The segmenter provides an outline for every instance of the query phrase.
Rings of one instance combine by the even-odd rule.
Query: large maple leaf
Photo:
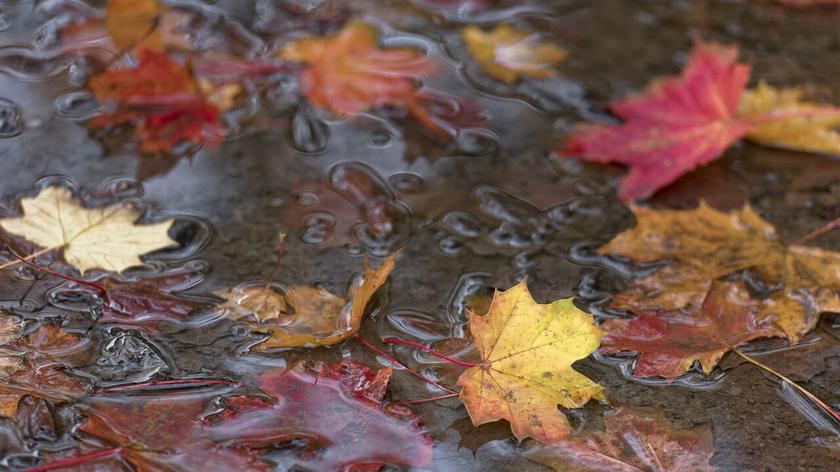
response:
[[[127,124],[137,125],[137,136],[141,152],[151,154],[169,152],[175,145],[185,142],[195,143],[218,142],[225,134],[224,126],[219,122],[220,110],[209,102],[199,90],[190,71],[184,66],[173,61],[167,54],[142,47],[139,52],[139,64],[137,68],[109,70],[92,77],[89,82],[89,87],[98,101],[116,108],[92,119],[89,124],[93,128],[106,128]]]
[[[433,64],[422,50],[406,47],[379,47],[378,31],[374,26],[360,22],[350,22],[335,34],[321,38],[305,38],[296,40],[286,45],[279,53],[280,58],[291,61],[305,63],[306,67],[300,75],[300,81],[307,97],[312,103],[340,115],[350,114],[364,111],[374,107],[386,105],[405,105],[414,100],[418,80],[433,70]]]
[[[690,210],[661,210],[631,206],[637,222],[636,226],[622,233],[597,251],[603,254],[621,255],[642,263],[657,262],[664,263],[651,274],[637,279],[615,299],[614,306],[638,311],[657,310],[699,309],[715,279],[749,269],[772,290],[762,301],[761,309],[762,317],[767,318],[793,342],[813,328],[821,312],[840,311],[840,299],[835,291],[840,288],[840,253],[801,245],[787,245],[779,237],[774,227],[763,219],[748,206],[728,213],[717,210],[702,202],[698,208]]]
[[[632,319],[608,320],[600,326],[606,332],[601,342],[600,351],[606,354],[614,354],[625,350],[640,353],[634,369],[634,375],[638,377],[661,376],[670,379],[685,374],[697,360],[706,374],[710,373],[725,353],[743,343],[762,337],[781,337],[785,335],[760,314],[758,302],[750,299],[747,291],[741,283],[716,282],[709,292],[701,308],[695,311],[651,312],[643,311]]]
[[[520,440],[530,437],[546,443],[568,436],[571,430],[567,418],[556,407],[579,408],[592,398],[604,400],[603,387],[573,369],[572,363],[591,354],[598,346],[602,333],[591,316],[577,309],[569,298],[547,304],[539,304],[534,301],[524,281],[504,292],[497,291],[486,315],[469,314],[469,327],[481,357],[480,365],[470,368],[459,377],[458,384],[464,388],[460,395],[475,426],[505,418],[510,422],[513,434]]]
[[[718,469],[708,464],[714,452],[711,427],[707,424],[684,430],[676,430],[662,412],[655,412],[648,410],[623,407],[604,414],[605,431],[581,436],[568,440],[559,441],[548,446],[532,449],[524,453],[527,458],[563,472],[639,472],[643,471],[696,472],[712,472]]]

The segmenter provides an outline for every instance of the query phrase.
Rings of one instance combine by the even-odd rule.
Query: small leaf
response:
[[[483,70],[492,77],[508,84],[514,83],[522,77],[547,78],[556,74],[554,66],[565,60],[568,54],[565,50],[549,42],[543,41],[534,33],[517,29],[507,24],[500,24],[488,32],[476,26],[467,26],[462,31],[462,36],[471,55],[476,59]]]
[[[112,205],[100,208],[87,208],[81,205],[68,189],[59,187],[46,187],[34,198],[24,198],[20,201],[25,214],[21,217],[0,219],[0,224],[5,230],[25,238],[45,248],[62,249],[65,260],[83,272],[96,268],[119,272],[133,266],[142,265],[141,255],[176,244],[167,234],[173,220],[144,225],[135,224],[140,215],[133,206],[125,204]]]
[[[556,407],[579,408],[593,398],[604,401],[603,387],[573,369],[572,363],[591,354],[598,346],[602,333],[591,316],[577,309],[568,298],[548,304],[539,304],[534,301],[524,281],[509,290],[496,293],[487,314],[482,316],[469,313],[470,332],[475,340],[481,357],[481,364],[464,372],[457,381],[463,388],[460,396],[474,424],[478,425],[502,419],[510,421],[513,434],[520,440],[531,437],[546,444],[568,436],[571,430],[567,418]]]

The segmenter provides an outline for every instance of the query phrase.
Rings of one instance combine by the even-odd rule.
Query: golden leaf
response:
[[[598,347],[602,333],[591,316],[577,309],[570,299],[557,300],[549,304],[539,304],[534,301],[524,281],[505,292],[496,292],[488,313],[482,316],[469,313],[470,330],[481,356],[481,364],[464,372],[457,381],[463,389],[460,395],[475,426],[505,418],[510,422],[513,434],[520,440],[529,437],[548,443],[569,436],[570,428],[567,418],[556,407],[579,408],[592,398],[604,401],[603,387],[573,369],[572,363],[589,355]]]
[[[779,119],[770,121],[758,120],[753,129],[747,134],[747,138],[763,145],[824,154],[840,155],[840,134],[837,129],[840,125],[840,108],[835,108],[803,100],[803,90],[798,88],[786,89],[779,89],[762,82],[755,88],[745,91],[739,101],[737,117],[743,119],[791,114],[790,118]]]
[[[568,53],[558,46],[540,39],[537,34],[516,29],[506,24],[502,24],[487,32],[476,26],[467,26],[461,31],[468,50],[487,74],[494,78],[509,84],[515,83],[520,77],[547,78],[556,74],[554,66],[566,59]]]
[[[20,201],[24,211],[23,217],[2,219],[0,224],[6,231],[23,237],[47,249],[63,249],[65,261],[75,266],[83,273],[90,269],[99,268],[119,273],[129,267],[144,264],[138,256],[176,244],[167,234],[173,220],[145,225],[135,225],[136,221],[140,215],[137,209],[127,203],[98,208],[87,208],[81,205],[68,189],[60,187],[44,188],[36,198],[25,198]]]

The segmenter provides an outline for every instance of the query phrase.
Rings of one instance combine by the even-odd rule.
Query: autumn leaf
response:
[[[21,236],[48,250],[62,250],[65,260],[83,273],[95,267],[118,273],[132,266],[142,265],[141,255],[176,244],[167,234],[173,220],[141,225],[135,223],[141,215],[136,208],[125,203],[98,208],[87,208],[81,205],[68,188],[46,187],[34,198],[22,198],[23,213],[21,217],[0,219],[0,226],[8,232]]]
[[[258,379],[259,388],[279,401],[269,403],[257,401],[252,397],[226,397],[227,408],[219,416],[207,418],[206,436],[218,443],[249,449],[258,449],[286,441],[303,440],[308,448],[290,467],[311,470],[377,470],[386,463],[417,467],[427,466],[431,459],[433,442],[416,417],[407,407],[387,403],[383,401],[391,369],[384,369],[376,372],[354,361],[344,361],[333,365],[316,364],[312,365],[299,364],[287,370],[274,369],[261,374]]]
[[[109,70],[92,77],[89,82],[89,87],[98,101],[115,108],[92,119],[88,125],[94,129],[111,127],[129,124],[135,125],[141,152],[149,154],[165,153],[182,142],[199,143],[220,141],[226,131],[220,120],[220,109],[209,103],[187,68],[173,61],[167,54],[143,48],[139,52],[139,64],[137,68]]]
[[[696,311],[651,312],[643,311],[633,318],[608,320],[600,326],[606,332],[601,341],[600,351],[606,354],[614,354],[624,351],[636,352],[640,354],[634,368],[634,376],[647,377],[659,376],[671,379],[686,373],[697,360],[704,371],[708,375],[726,352],[748,341],[763,337],[784,337],[785,333],[774,327],[767,318],[761,316],[758,302],[750,299],[749,293],[742,283],[716,282],[710,290],[701,308]]]
[[[761,301],[761,317],[769,320],[794,343],[814,327],[820,313],[828,311],[840,311],[840,303],[836,291],[840,286],[840,253],[799,245],[786,245],[779,237],[774,227],[764,220],[748,206],[728,213],[718,211],[701,202],[698,208],[690,210],[657,210],[630,205],[638,223],[598,250],[601,254],[621,255],[642,263],[665,262],[650,275],[634,280],[630,286],[615,298],[614,306],[639,311],[666,311],[684,309],[698,310],[715,279],[749,269],[773,291]]]
[[[568,472],[661,472],[710,472],[719,470],[708,463],[714,453],[712,432],[709,424],[682,430],[676,430],[662,412],[626,407],[621,407],[604,414],[605,431],[584,435],[526,451],[525,458],[545,465],[557,471]]]
[[[487,314],[482,316],[470,312],[469,319],[470,332],[475,340],[481,359],[480,365],[466,370],[457,381],[463,388],[460,396],[475,426],[505,418],[510,422],[513,433],[520,440],[531,437],[546,444],[568,436],[570,428],[567,418],[556,407],[579,408],[592,398],[604,401],[603,387],[573,369],[572,363],[591,354],[598,346],[602,333],[591,316],[577,309],[569,299],[558,300],[549,304],[539,304],[534,301],[524,281],[509,290],[496,293]]]
[[[307,66],[300,74],[300,82],[309,101],[318,106],[339,115],[344,115],[361,112],[375,107],[387,105],[403,105],[414,96],[419,78],[433,70],[433,65],[423,51],[408,47],[380,47],[378,30],[374,26],[356,21],[348,23],[339,31],[327,37],[298,39],[286,45],[278,54],[281,59],[302,63]]]
[[[554,66],[566,59],[568,53],[563,49],[549,42],[543,41],[534,33],[517,29],[507,24],[501,24],[487,32],[476,26],[466,26],[461,33],[468,50],[487,74],[496,79],[509,84],[514,83],[522,77],[547,78],[556,74]]]
[[[256,330],[269,332],[271,336],[256,347],[256,350],[334,345],[344,341],[356,334],[360,328],[366,307],[376,291],[383,285],[394,266],[395,259],[392,255],[376,270],[366,266],[364,276],[360,285],[351,291],[349,307],[346,300],[331,293],[325,289],[299,285],[290,286],[283,295],[265,287],[246,287],[219,294],[228,301],[219,308],[219,312],[232,319],[250,318],[257,322],[252,325]]]
[[[738,139],[746,137],[763,144],[823,152],[836,140],[827,129],[840,115],[840,108],[821,107],[801,100],[797,90],[779,92],[766,86],[744,93],[750,74],[750,65],[736,62],[739,49],[712,43],[698,43],[691,53],[688,63],[680,76],[656,80],[639,96],[611,102],[610,109],[624,122],[620,125],[583,124],[579,126],[558,151],[561,155],[604,163],[613,162],[630,166],[630,172],[622,179],[618,197],[628,200],[646,197],[676,180],[684,174],[717,158]]]
[[[163,9],[158,0],[110,0],[105,10],[105,28],[117,48],[121,50],[141,45],[159,50],[162,46],[162,42],[160,30],[158,26]]]
[[[840,134],[837,130],[840,125],[840,108],[826,107],[820,104],[803,100],[804,91],[798,88],[780,89],[767,85],[763,80],[756,88],[745,92],[739,103],[738,116],[747,119],[779,115],[790,117],[756,124],[754,129],[747,134],[748,139],[764,145],[823,154],[840,155]]]

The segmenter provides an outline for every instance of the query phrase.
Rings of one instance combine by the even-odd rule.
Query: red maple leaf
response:
[[[614,354],[624,351],[636,352],[640,354],[634,370],[635,377],[661,376],[669,379],[677,377],[688,371],[695,361],[699,361],[707,375],[725,353],[743,343],[761,337],[784,337],[784,333],[771,326],[770,321],[759,317],[756,302],[750,300],[745,288],[740,284],[729,282],[719,282],[711,288],[699,312],[642,312],[632,319],[610,320],[601,325],[605,332],[601,342],[600,352],[607,354]]]
[[[183,142],[199,143],[206,142],[216,143],[224,136],[225,130],[219,121],[220,110],[209,103],[199,91],[188,68],[172,60],[167,54],[144,48],[138,52],[139,66],[132,69],[109,70],[91,78],[89,85],[95,97],[99,102],[112,106],[114,109],[92,119],[89,125],[93,128],[106,128],[128,124],[136,124],[141,153],[164,153],[170,151],[174,146]]]
[[[737,63],[738,48],[700,42],[695,47],[681,76],[668,78],[655,82],[642,95],[610,103],[610,108],[624,123],[620,125],[580,125],[559,151],[560,154],[603,163],[614,162],[630,166],[630,173],[622,180],[619,197],[626,200],[646,197],[675,180],[685,173],[718,157],[734,142],[748,133],[752,127],[750,122],[737,119],[736,114],[739,99],[746,86],[750,73],[750,65]]]

